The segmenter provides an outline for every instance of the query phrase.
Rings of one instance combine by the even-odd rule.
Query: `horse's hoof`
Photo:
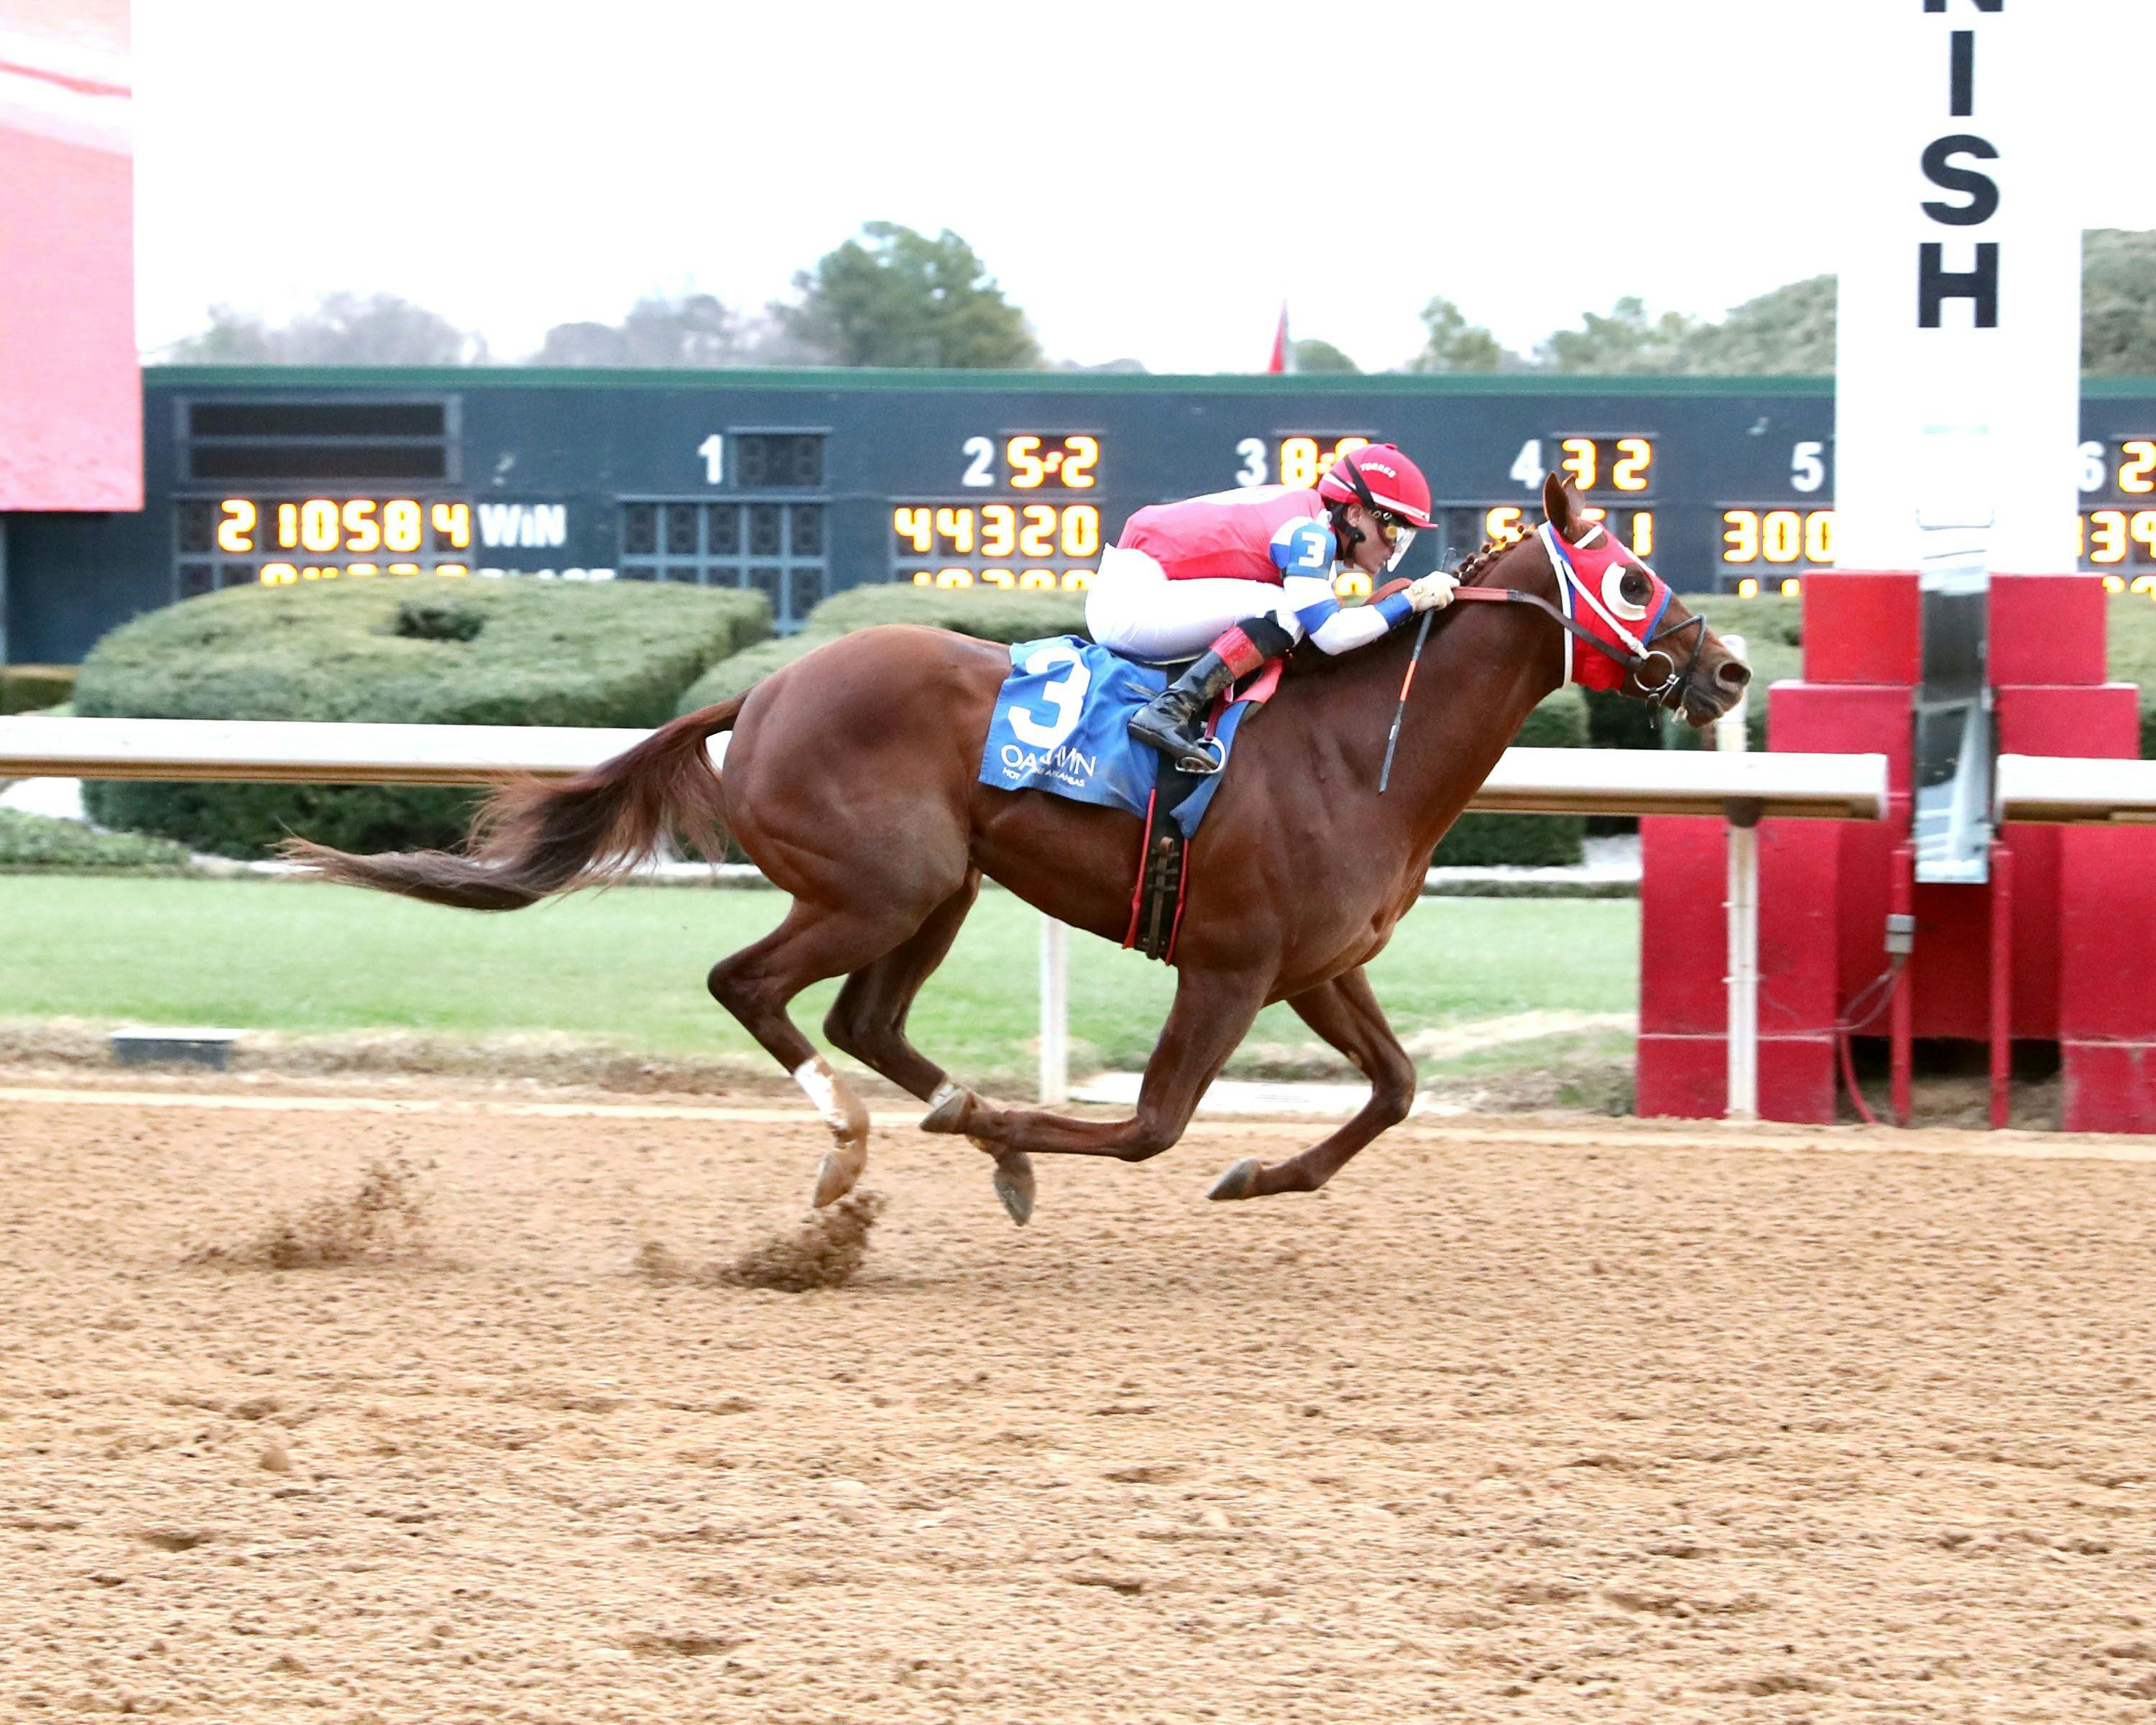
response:
[[[1214,1201],[1237,1200],[1251,1197],[1262,1164],[1255,1158],[1247,1158],[1237,1161],[1228,1168],[1209,1193],[1208,1197]]]
[[[1034,1209],[1036,1191],[1034,1171],[1028,1154],[1021,1152],[1011,1152],[998,1155],[993,1178],[993,1189],[1012,1221],[1021,1228],[1028,1224]]]
[[[935,1104],[920,1122],[920,1129],[927,1132],[957,1134],[962,1132],[978,1099],[969,1089],[953,1087]]]
[[[823,1158],[812,1201],[814,1206],[819,1209],[833,1204],[852,1191],[865,1170],[866,1158],[865,1146],[838,1148],[826,1153]]]

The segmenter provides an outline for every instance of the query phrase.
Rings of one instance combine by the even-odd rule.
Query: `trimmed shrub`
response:
[[[906,624],[946,629],[978,639],[1011,643],[1065,634],[1084,634],[1083,593],[1006,592],[991,589],[939,589],[908,585],[863,585],[834,595],[814,608],[800,632],[788,639],[771,640],[715,665],[682,695],[678,711],[686,713],[743,693],[757,680],[839,634],[884,624]]]
[[[2107,675],[2114,680],[2138,684],[2140,752],[2143,758],[2156,758],[2156,605],[2140,594],[2114,595],[2107,612]]]
[[[144,614],[100,640],[81,669],[74,705],[84,716],[595,726],[655,726],[671,716],[681,691],[713,663],[769,634],[767,603],[758,594],[669,585],[473,582],[470,584],[385,580],[312,587],[234,588]],[[85,807],[100,825],[166,834],[197,850],[241,857],[259,855],[290,832],[357,851],[448,845],[462,837],[478,792],[444,788],[103,782],[85,785]]]
[[[1583,860],[1585,819],[1578,816],[1470,813],[1460,816],[1438,845],[1431,860],[1435,866],[1572,865]],[[1567,686],[1548,697],[1527,716],[1514,746],[1541,747],[1583,747],[1589,745],[1588,706],[1579,689]]]
[[[185,871],[190,861],[187,848],[169,840],[133,833],[99,831],[73,820],[35,815],[0,808],[0,872],[83,872],[129,871],[172,874]]]
[[[55,665],[17,665],[0,667],[0,715],[44,710],[66,703],[71,697],[77,675],[77,667]]]
[[[1748,747],[1759,752],[1768,747],[1768,688],[1775,682],[1801,676],[1802,601],[1777,594],[1747,599],[1731,595],[1682,596],[1687,608],[1705,616],[1715,634],[1743,635],[1746,643],[1746,658],[1754,674],[1748,692],[1747,719]],[[1711,733],[1695,731],[1679,716],[1665,713],[1656,715],[1663,745],[1678,749],[1709,747]]]

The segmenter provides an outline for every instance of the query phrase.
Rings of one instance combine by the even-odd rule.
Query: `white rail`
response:
[[[18,716],[0,719],[0,778],[60,777],[131,779],[486,784],[518,773],[565,777],[608,760],[649,733],[619,729]],[[1627,751],[1518,748],[1507,751],[1468,807],[1497,813],[1718,815],[1731,803],[1748,804],[1758,817],[1876,818],[1885,813],[1885,757],[1879,755],[1732,755],[1709,751]]]
[[[516,773],[563,778],[602,762],[649,734],[634,730],[17,716],[0,719],[0,778],[46,777],[171,780],[485,784]],[[1468,805],[1471,809],[1519,813],[1717,815],[1730,822],[1730,1112],[1748,1118],[1756,1104],[1757,873],[1756,822],[1763,818],[1881,819],[1887,813],[1887,776],[1884,755],[1749,754],[1726,746],[1718,751],[1671,752],[1510,749]],[[1043,929],[1040,1092],[1046,1101],[1062,1102],[1067,1088],[1066,962],[1060,926]],[[2065,768],[2100,768],[2117,778],[2131,763],[2046,762],[2029,778],[2056,792]],[[2143,773],[2137,814],[2113,798],[2115,819],[2156,819],[2156,784]],[[2002,808],[2024,778],[2009,774],[2004,757],[1999,782]],[[2015,819],[2105,818],[2017,812]]]
[[[2156,761],[2036,757],[2004,753],[1997,759],[1994,793],[1994,824],[2109,822],[2143,823],[2156,821]]]

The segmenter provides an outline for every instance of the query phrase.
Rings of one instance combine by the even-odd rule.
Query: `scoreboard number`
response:
[[[704,458],[706,483],[716,487],[724,482],[724,439],[722,434],[714,433],[706,438],[696,448],[696,453]]]

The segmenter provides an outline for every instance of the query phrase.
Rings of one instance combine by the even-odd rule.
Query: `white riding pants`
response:
[[[1281,586],[1265,582],[1220,578],[1170,580],[1158,560],[1144,551],[1110,547],[1101,552],[1098,571],[1090,586],[1086,612],[1088,631],[1098,644],[1129,659],[1153,664],[1191,657],[1201,653],[1232,625],[1253,616],[1271,615],[1295,640],[1301,639],[1303,627],[1286,603]]]

